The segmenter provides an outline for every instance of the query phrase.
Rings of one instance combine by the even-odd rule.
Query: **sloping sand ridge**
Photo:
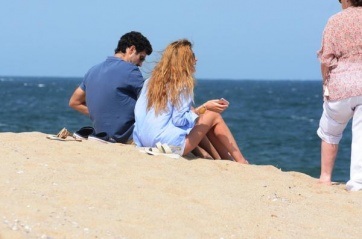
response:
[[[46,139],[46,134],[35,132],[29,133],[0,133],[0,157],[1,161],[0,186],[0,238],[130,238],[297,238],[362,238],[362,192],[346,192],[343,184],[329,187],[316,184],[316,180],[304,174],[295,172],[283,172],[272,166],[244,165],[228,161],[196,159],[173,159],[162,156],[153,156],[140,152],[135,146],[115,144],[107,144],[91,141],[59,141]]]

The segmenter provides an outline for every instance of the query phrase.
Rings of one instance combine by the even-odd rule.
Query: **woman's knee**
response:
[[[209,115],[213,122],[215,124],[221,121],[223,121],[223,119],[220,113],[215,112],[211,111],[210,111],[208,115]]]

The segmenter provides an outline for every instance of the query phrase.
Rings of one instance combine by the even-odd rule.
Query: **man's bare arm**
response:
[[[69,104],[70,107],[78,111],[83,114],[88,115],[89,115],[88,106],[87,108],[86,101],[86,95],[84,91],[79,87],[74,91],[74,92],[70,99]]]

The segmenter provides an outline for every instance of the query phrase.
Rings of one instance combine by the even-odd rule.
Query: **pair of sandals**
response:
[[[90,127],[84,127],[74,133],[73,136],[76,139],[83,139],[94,140],[105,143],[115,143],[114,139],[108,137],[107,133],[103,132],[96,134],[94,134],[94,128]],[[174,146],[170,146],[164,143],[165,144],[163,144],[159,142],[157,144],[156,142],[156,147],[147,147],[143,149],[143,152],[146,152],[147,154],[154,155],[163,155],[172,158],[176,158],[174,159],[181,158],[179,154],[173,153],[176,151],[180,151],[181,147]]]
[[[182,157],[178,154],[174,153],[174,151],[178,151],[182,148],[175,146],[170,146],[164,143],[158,142],[157,144],[156,142],[156,147],[145,147],[140,151],[152,155],[161,155],[176,159]]]
[[[56,135],[47,135],[48,139],[64,141],[67,140],[67,136],[72,136],[75,141],[89,140],[93,140],[104,143],[115,143],[116,141],[112,138],[109,137],[107,133],[103,132],[96,134],[95,133],[94,128],[89,126],[86,126],[73,133],[72,133],[65,128],[64,128]]]
[[[78,141],[87,140],[93,140],[104,143],[115,143],[115,140],[109,137],[107,133],[103,132],[96,134],[93,127],[87,126],[73,133],[73,134],[64,127],[57,135],[48,135],[47,137],[48,139],[66,141],[68,136],[72,136],[74,140]],[[170,146],[165,143],[158,142],[155,147],[145,147],[141,151],[146,153],[150,155],[161,155],[176,159],[182,157],[178,154],[174,153],[176,151],[180,151],[181,148],[177,146]]]
[[[46,138],[53,140],[65,141],[69,141],[68,136],[72,136],[73,138],[72,140],[78,141],[82,141],[81,139],[77,138],[75,138],[73,134],[65,128],[61,129],[63,130],[60,130],[58,134],[54,135],[47,135]]]

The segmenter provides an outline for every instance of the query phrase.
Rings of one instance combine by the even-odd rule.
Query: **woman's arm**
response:
[[[328,100],[329,94],[329,90],[327,86],[327,84],[329,77],[329,67],[325,64],[322,63],[321,66],[321,70],[323,81],[323,95],[325,100]]]
[[[210,110],[215,112],[217,113],[221,113],[226,109],[228,108],[229,104],[229,102],[219,99],[221,100],[218,99],[214,100],[210,100],[206,102],[200,106],[194,109],[194,112],[198,114],[202,114],[205,113],[206,110]]]
[[[325,85],[327,81],[329,74],[329,67],[326,65],[322,63],[321,66],[321,72],[323,81],[323,85]]]
[[[187,127],[192,128],[194,125],[195,121],[198,117],[195,111],[192,107],[192,99],[189,97],[182,96],[180,100],[180,105],[178,106],[173,106],[172,115],[172,121],[175,126],[180,127]]]

